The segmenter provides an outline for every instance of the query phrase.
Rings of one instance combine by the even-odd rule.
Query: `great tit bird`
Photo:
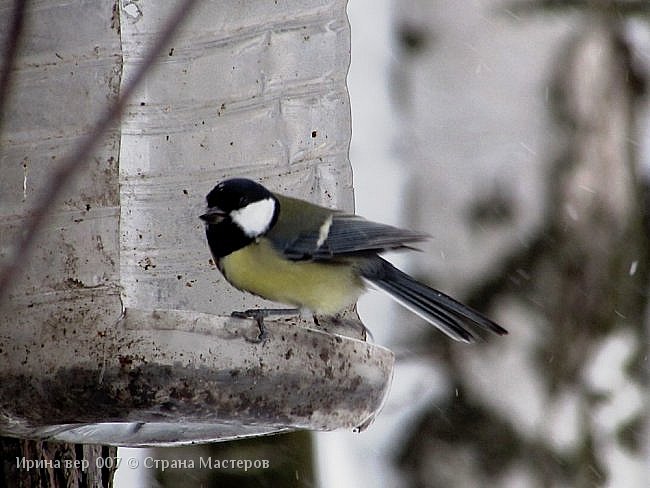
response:
[[[384,291],[399,303],[439,329],[453,339],[470,343],[474,337],[465,327],[475,326],[500,335],[508,333],[503,328],[483,315],[439,291],[432,289],[399,270],[378,255],[381,251],[408,248],[410,244],[427,239],[428,235],[365,220],[361,217],[315,205],[305,201],[271,192],[263,186],[249,179],[235,178],[221,181],[207,195],[207,212],[199,217],[205,222],[208,245],[219,269],[227,280],[235,287],[273,301],[291,305],[316,314],[333,315],[355,302],[369,285]]]

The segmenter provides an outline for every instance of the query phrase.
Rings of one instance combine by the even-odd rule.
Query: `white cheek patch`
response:
[[[244,232],[248,237],[257,237],[268,231],[275,212],[276,202],[271,198],[266,199],[251,203],[240,209],[232,211],[230,215],[232,219]]]

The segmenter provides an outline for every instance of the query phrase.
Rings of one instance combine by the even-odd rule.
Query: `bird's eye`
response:
[[[238,204],[239,202],[239,207],[241,208],[245,207],[249,203],[247,198],[245,196],[241,196],[239,199]]]

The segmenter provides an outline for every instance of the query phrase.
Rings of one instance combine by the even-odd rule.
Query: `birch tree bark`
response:
[[[648,393],[647,370],[648,338],[646,321],[648,281],[649,241],[643,181],[639,175],[636,128],[643,83],[633,64],[621,21],[605,11],[586,16],[558,54],[550,96],[561,151],[551,162],[545,188],[546,202],[542,225],[520,249],[501,261],[500,268],[474,287],[470,301],[500,318],[511,333],[504,341],[476,352],[435,345],[435,357],[443,354],[452,379],[449,398],[424,415],[402,453],[401,461],[414,486],[504,486],[521,481],[527,486],[647,486],[647,451]],[[520,392],[508,385],[527,385]]]

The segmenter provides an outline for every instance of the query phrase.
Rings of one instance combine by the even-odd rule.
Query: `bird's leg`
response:
[[[257,325],[260,333],[256,342],[262,342],[266,339],[267,335],[266,329],[264,323],[264,318],[271,316],[295,315],[300,314],[300,309],[248,309],[244,311],[233,311],[231,314],[232,317],[241,318],[251,318],[255,319]]]

